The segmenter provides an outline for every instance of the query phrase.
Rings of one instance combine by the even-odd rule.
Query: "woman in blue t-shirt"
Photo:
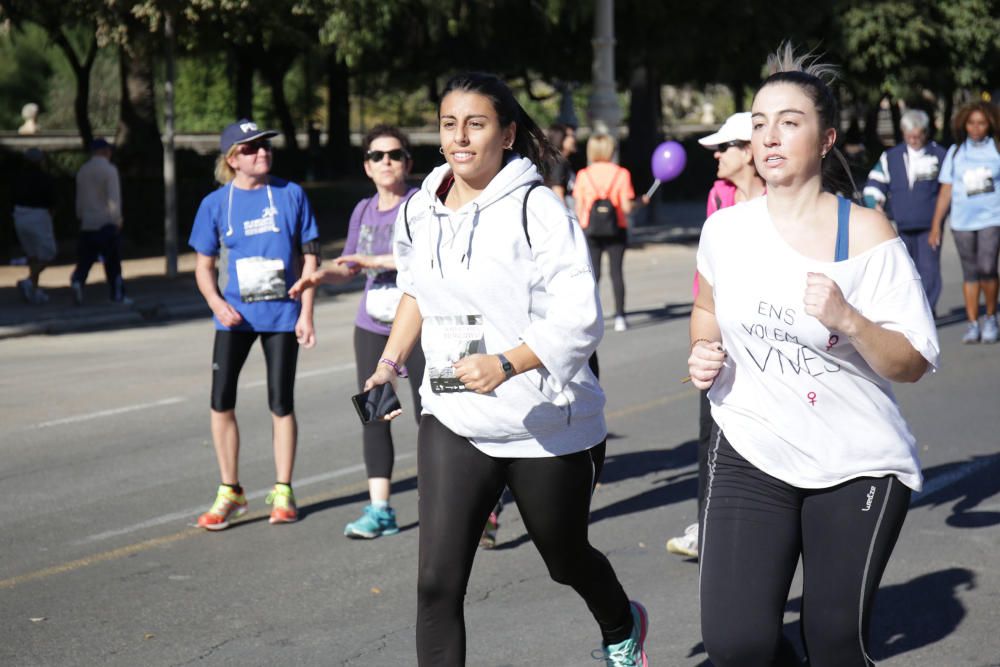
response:
[[[939,173],[940,188],[928,243],[935,248],[940,246],[943,220],[951,209],[950,223],[963,270],[963,290],[968,324],[962,343],[996,343],[1000,335],[996,313],[998,293],[998,256],[1000,252],[1000,190],[996,189],[1000,181],[1000,112],[994,104],[979,100],[962,107],[954,117],[954,131],[956,144],[949,149]],[[985,298],[986,315],[980,328],[979,304],[981,292]]]
[[[266,501],[273,506],[269,519],[272,524],[294,522],[299,518],[291,485],[298,429],[294,414],[294,382],[299,345],[314,346],[313,289],[302,294],[301,303],[290,298],[287,291],[301,273],[314,273],[319,261],[318,229],[302,187],[270,175],[272,154],[269,139],[278,133],[261,129],[245,118],[223,129],[215,175],[222,187],[202,199],[188,243],[197,251],[195,275],[198,287],[214,314],[216,329],[212,366],[211,429],[222,481],[214,504],[198,521],[198,525],[209,530],[225,530],[232,519],[247,512],[247,503],[238,475],[239,432],[234,410],[239,373],[255,340],[260,337],[266,362],[269,406],[272,413],[276,482]]]
[[[412,166],[409,140],[399,129],[386,125],[377,125],[365,137],[365,173],[376,185],[376,194],[359,202],[352,213],[343,254],[329,267],[302,278],[290,291],[294,297],[304,288],[326,283],[341,283],[353,276],[360,269],[366,273],[367,279],[355,322],[354,343],[359,391],[379,359],[388,339],[392,321],[402,293],[396,285],[396,268],[392,253],[392,241],[395,222],[401,206],[415,190],[407,185],[406,180]],[[363,428],[363,450],[371,500],[358,519],[346,525],[344,534],[353,538],[370,539],[399,532],[394,511],[389,505],[390,483],[394,460],[394,447],[388,420],[369,424]],[[417,349],[407,361],[414,404],[414,415],[419,422],[421,407],[419,392],[424,366],[423,354]]]

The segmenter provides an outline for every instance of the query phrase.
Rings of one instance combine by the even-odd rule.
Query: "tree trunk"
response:
[[[329,168],[334,176],[341,176],[349,172],[351,165],[355,162],[351,145],[349,78],[349,72],[346,65],[338,61],[332,50],[327,56],[326,65],[328,99],[327,104],[327,114],[328,118],[326,151]]]
[[[232,52],[235,60],[236,78],[235,90],[236,98],[236,119],[253,119],[253,87],[254,67],[242,48],[234,48]]]
[[[742,82],[733,81],[728,84],[730,88],[734,103],[734,112],[738,113],[746,111],[744,94],[745,90]]]
[[[88,151],[93,138],[93,129],[89,117],[88,106],[89,102],[90,76],[98,49],[96,36],[92,37],[87,53],[81,62],[61,27],[58,32],[51,35],[66,57],[74,73],[76,81],[76,90],[74,102],[74,113],[80,139],[84,151]]]
[[[649,158],[661,136],[662,119],[661,115],[662,103],[657,69],[648,65],[640,65],[633,70],[630,82],[631,97],[628,126],[627,150],[623,151],[622,158],[623,165],[631,171],[633,182],[637,190],[645,191],[652,183],[653,179]]]
[[[154,44],[152,35],[141,26],[130,26],[126,46],[120,47],[121,95],[120,120],[117,136],[116,160],[119,166],[122,182],[123,207],[126,231],[131,238],[144,246],[158,244],[162,238],[164,211],[163,148],[157,123],[153,63]]]
[[[272,93],[272,101],[285,139],[286,149],[294,152],[298,151],[295,126],[286,97],[284,87],[284,78],[291,64],[289,60],[272,58],[264,71],[267,81]]]
[[[890,97],[890,113],[892,121],[893,133],[895,144],[899,144],[903,142],[901,127],[901,111],[899,105],[898,100]]]

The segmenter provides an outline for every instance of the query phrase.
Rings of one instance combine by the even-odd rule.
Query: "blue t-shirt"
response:
[[[991,137],[981,142],[975,142],[967,139],[963,144],[949,148],[939,175],[939,182],[952,185],[951,228],[956,231],[976,231],[1000,224],[1000,159],[1000,155]]]
[[[293,331],[300,312],[300,303],[287,297],[287,290],[298,279],[302,244],[318,238],[317,226],[303,189],[295,183],[271,177],[267,186],[251,190],[236,189],[231,183],[206,196],[199,207],[188,244],[200,254],[219,257],[219,288],[225,300],[242,315],[244,321],[232,330],[268,332]],[[228,329],[215,318],[216,329]]]

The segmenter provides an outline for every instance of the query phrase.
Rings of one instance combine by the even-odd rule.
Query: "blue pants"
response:
[[[935,249],[928,244],[929,230],[900,230],[899,235],[915,264],[922,281],[932,312],[936,314],[936,307],[942,287],[940,264],[940,246]]]
[[[120,301],[124,296],[124,284],[122,278],[119,231],[117,226],[113,224],[108,224],[95,231],[82,231],[78,241],[78,262],[71,278],[71,282],[85,284],[91,267],[99,257],[103,258],[103,263],[111,301]]]

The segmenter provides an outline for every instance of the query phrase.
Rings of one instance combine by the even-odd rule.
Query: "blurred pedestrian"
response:
[[[354,343],[358,388],[362,389],[372,369],[376,367],[387,341],[402,292],[396,284],[396,266],[392,251],[392,239],[394,226],[403,204],[416,190],[405,182],[413,164],[408,137],[396,127],[377,124],[365,137],[364,171],[376,186],[376,194],[360,201],[352,212],[343,253],[332,265],[302,278],[289,292],[294,299],[304,288],[327,283],[344,283],[361,270],[366,274],[366,281],[355,320]],[[365,425],[362,430],[363,452],[367,475],[370,501],[358,519],[346,525],[344,532],[347,537],[369,539],[399,533],[395,512],[389,504],[391,480],[394,462],[394,444],[388,420]],[[407,361],[414,417],[419,425],[421,410],[419,391],[424,369],[423,355],[418,344]]]
[[[776,664],[789,588],[800,558],[803,562],[802,637],[812,667],[870,665],[868,635],[872,601],[906,515],[911,492],[921,490],[922,479],[915,442],[895,402],[891,382],[914,382],[938,365],[939,349],[935,326],[913,262],[885,216],[829,192],[823,173],[823,162],[834,157],[846,168],[846,160],[834,153],[840,116],[831,87],[820,78],[830,69],[784,45],[768,62],[771,73],[757,91],[752,104],[754,160],[767,185],[767,195],[718,212],[705,223],[698,251],[699,293],[691,318],[689,370],[695,388],[710,390],[714,428],[700,548],[701,627],[705,649],[715,667],[763,667]]]
[[[260,339],[267,370],[267,393],[271,415],[276,482],[265,501],[272,506],[270,524],[296,522],[299,513],[291,485],[297,442],[297,424],[294,413],[294,386],[299,345],[310,349],[316,343],[313,322],[313,288],[303,290],[300,302],[289,298],[288,289],[299,277],[316,271],[320,254],[317,226],[304,191],[297,184],[271,175],[272,151],[269,139],[278,132],[261,129],[249,119],[242,119],[222,130],[215,175],[222,186],[201,200],[188,244],[197,251],[195,275],[199,289],[213,313],[216,330],[212,360],[211,429],[221,480],[213,506],[199,517],[198,525],[209,530],[222,530],[248,509],[239,474],[240,435],[235,413],[238,377],[255,340]]]
[[[912,109],[903,113],[900,123],[904,142],[884,152],[871,170],[864,191],[865,204],[884,212],[895,225],[920,275],[932,312],[936,309],[941,290],[940,245],[933,246],[928,242],[940,185],[938,179],[946,153],[946,149],[929,139],[930,118],[923,110]]]
[[[467,74],[452,78],[445,86],[439,108],[440,149],[447,162],[431,172],[409,203],[408,217],[396,224],[397,281],[404,291],[387,344],[366,388],[396,381],[398,371],[420,339],[427,366],[421,390],[423,410],[418,439],[419,544],[417,642],[418,664],[450,667],[466,664],[464,598],[482,528],[506,484],[511,489],[526,527],[555,581],[572,586],[585,600],[601,629],[607,666],[645,665],[646,612],[637,602],[631,604],[606,557],[588,542],[588,523],[595,464],[589,450],[606,439],[603,392],[585,362],[601,338],[603,324],[583,234],[556,195],[540,184],[552,150],[543,134],[517,102],[507,85],[493,75]]]
[[[941,184],[928,241],[932,248],[938,249],[941,243],[943,221],[950,211],[950,224],[963,271],[963,295],[968,324],[962,343],[997,343],[999,334],[997,318],[998,279],[998,256],[1000,252],[1000,153],[997,146],[1000,141],[1000,113],[995,105],[982,100],[964,105],[955,115],[953,129],[956,142],[948,151],[938,177]],[[985,317],[980,326],[979,305],[981,294],[985,300]]]
[[[569,208],[568,196],[572,193],[575,182],[575,175],[570,160],[577,150],[576,130],[572,126],[560,123],[555,123],[548,128],[546,135],[549,142],[557,151],[545,179],[545,185],[554,191]]]
[[[766,191],[766,185],[755,167],[751,143],[752,125],[750,112],[741,112],[729,116],[717,132],[697,140],[699,144],[713,151],[713,155],[717,161],[717,178],[708,195],[706,210],[706,219],[719,210],[763,195]],[[669,552],[691,558],[698,558],[699,524],[703,512],[708,473],[708,451],[713,424],[707,390],[701,390],[699,402],[699,432],[697,454],[698,480],[697,504],[698,520],[687,527],[682,535],[671,538],[665,543]],[[693,296],[697,299],[699,282],[696,270],[694,279]]]
[[[52,212],[54,208],[54,183],[43,167],[45,156],[39,148],[30,148],[25,153],[25,166],[14,174],[11,186],[15,230],[20,244],[27,258],[29,271],[28,277],[17,282],[17,286],[26,303],[41,304],[48,302],[48,296],[40,286],[40,275],[56,256],[57,247],[53,229]]]
[[[596,282],[600,280],[602,255],[607,251],[615,304],[614,330],[618,332],[627,330],[623,261],[627,243],[627,215],[631,212],[635,196],[630,171],[612,162],[617,147],[614,138],[607,134],[598,133],[591,136],[587,142],[587,154],[589,166],[578,172],[574,189],[574,196],[577,218],[586,235]]]
[[[80,169],[76,176],[76,213],[81,225],[81,231],[78,243],[78,262],[71,276],[71,288],[74,300],[78,305],[83,303],[85,286],[91,267],[98,258],[102,259],[111,302],[125,305],[131,304],[132,300],[126,296],[121,264],[120,236],[123,225],[121,186],[118,170],[110,161],[114,149],[104,138],[96,138],[91,145],[91,157]]]

